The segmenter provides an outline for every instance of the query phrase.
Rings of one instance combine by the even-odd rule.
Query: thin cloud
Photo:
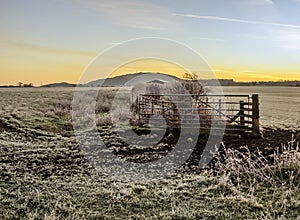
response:
[[[125,0],[121,1],[117,0],[106,1],[102,0],[76,0],[81,4],[97,13],[101,16],[103,16],[107,19],[116,24],[133,28],[151,30],[169,30],[169,28],[175,25],[172,19],[172,14],[168,8],[156,5],[148,2],[136,0]]]
[[[274,26],[287,28],[291,28],[300,29],[300,25],[296,25],[279,23],[266,22],[251,20],[237,19],[225,17],[211,16],[206,16],[190,14],[173,14],[176,16],[191,18],[199,19],[204,20],[222,21],[226,22],[241,23],[248,24],[265,25]]]
[[[27,51],[32,52],[45,53],[59,55],[67,55],[86,56],[90,56],[88,57],[94,56],[97,54],[93,52],[80,51],[70,50],[53,48],[37,45],[28,43],[11,41],[5,40],[0,40],[0,45],[3,47],[13,48],[15,49]]]
[[[256,40],[262,40],[266,39],[266,36],[262,35],[253,34],[249,33],[242,33],[244,34],[240,34],[240,36],[247,39]]]
[[[276,46],[283,48],[290,50],[296,51],[300,51],[300,30],[292,29],[286,29],[282,30],[274,30],[270,31],[270,39],[272,39]]]
[[[108,43],[113,46],[120,45],[123,43],[121,42],[110,42],[112,43]]]
[[[202,37],[193,37],[190,39],[203,40],[212,41],[223,42],[227,42],[227,40],[222,39],[218,38],[214,38]]]
[[[271,0],[263,0],[263,2],[265,2],[267,4],[271,5],[275,5],[275,3]],[[261,1],[262,0],[260,0],[260,1]]]
[[[268,5],[266,6],[274,6],[275,4],[273,0],[248,0],[245,2],[249,5],[258,6]]]

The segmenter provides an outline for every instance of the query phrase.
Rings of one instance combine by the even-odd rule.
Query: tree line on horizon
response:
[[[184,73],[182,77],[185,80],[198,80],[205,85],[210,86],[219,86],[217,85],[226,86],[279,86],[296,87],[300,87],[300,81],[298,80],[290,80],[268,81],[260,81],[238,82],[234,81],[236,80],[230,79],[215,79],[201,80],[198,74],[194,72],[192,73]],[[15,85],[4,85],[0,86],[0,88],[11,88],[9,87],[16,88],[36,87],[31,83],[25,83],[19,82]],[[74,84],[63,82],[65,83],[56,83],[45,85],[42,86],[44,87],[74,87],[78,85]],[[105,86],[109,86],[111,85],[107,85]],[[116,85],[112,85],[110,86],[114,86]]]
[[[4,88],[17,87],[21,88],[19,87],[34,87],[33,83],[28,83],[28,84],[20,82],[19,82],[15,85],[8,85],[0,86],[1,89],[1,87]]]

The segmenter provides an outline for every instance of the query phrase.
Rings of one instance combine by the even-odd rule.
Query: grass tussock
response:
[[[247,146],[244,146],[239,149],[231,149],[224,146],[217,156],[217,161],[214,167],[210,172],[220,178],[219,186],[224,189],[230,189],[229,194],[232,199],[241,199],[248,202],[250,206],[257,207],[258,212],[262,214],[261,216],[266,219],[278,219],[295,218],[300,217],[300,204],[299,200],[300,192],[300,154],[299,143],[292,137],[291,141],[273,153],[272,155],[266,156],[260,151],[255,152],[251,152]]]
[[[300,181],[300,154],[299,143],[295,141],[292,136],[292,140],[286,145],[282,145],[280,149],[278,149],[271,155],[265,156],[261,151],[251,152],[247,146],[243,146],[239,149],[230,149],[223,145],[222,149],[219,153],[216,165],[218,172],[229,175],[234,183],[239,186],[244,184],[249,185],[253,182],[247,180],[252,180],[260,184],[264,184],[267,186],[275,187],[279,186],[290,187],[295,187]]]

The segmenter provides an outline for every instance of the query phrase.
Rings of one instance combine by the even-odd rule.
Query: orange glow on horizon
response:
[[[0,80],[0,85],[15,85],[19,82],[28,83],[32,83],[36,86],[38,86],[42,83],[44,84],[62,82],[77,83],[86,67],[86,60],[76,57],[59,60],[60,57],[47,56],[43,58],[34,56],[36,62],[32,62],[32,57],[28,56],[15,56],[16,60],[12,61],[7,58],[2,59],[3,63],[1,67],[2,76]],[[234,69],[229,68],[223,69],[216,65],[211,67],[218,79],[232,79],[237,82],[254,81],[270,81],[293,80],[300,80],[300,75],[291,69],[289,74],[282,74],[283,71],[274,72],[272,71],[268,71],[266,67],[260,71],[244,71],[241,67]],[[173,63],[161,60],[153,59],[148,59],[144,60],[137,60],[121,66],[112,73],[109,77],[112,77],[127,74],[141,72],[146,72],[163,73],[176,76],[182,78],[184,73],[189,72],[185,68]],[[98,79],[104,78],[100,74]],[[19,65],[14,65],[15,61]],[[100,73],[101,68],[99,68]]]

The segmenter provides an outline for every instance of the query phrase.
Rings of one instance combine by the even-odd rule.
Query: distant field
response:
[[[300,131],[276,131],[265,129],[264,139],[252,140],[226,140],[213,164],[201,172],[189,164],[174,174],[165,179],[150,182],[130,183],[114,180],[93,167],[86,159],[73,134],[71,115],[73,93],[74,89],[55,89],[26,88],[22,89],[0,89],[0,219],[295,219],[300,218],[300,151],[299,147]],[[124,146],[110,130],[109,111],[114,92],[110,87],[99,94],[96,110],[97,123],[100,135],[111,151],[123,158],[139,162],[143,161],[138,146]],[[153,158],[159,158],[172,149],[173,145],[164,139],[154,150]],[[126,154],[128,149],[133,150],[130,155]]]
[[[300,113],[299,109],[300,103],[300,87],[283,87],[261,86],[237,86],[235,87],[223,87],[224,93],[227,94],[259,94],[260,101],[261,119],[262,126],[275,128],[300,130]]]

